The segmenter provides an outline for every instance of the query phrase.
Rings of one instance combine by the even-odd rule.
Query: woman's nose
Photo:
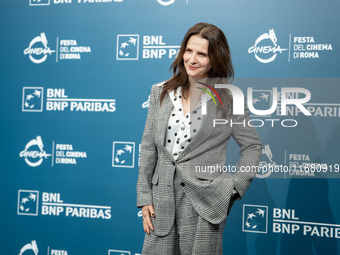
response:
[[[196,55],[197,54],[193,53],[190,58],[190,62],[193,63],[197,62],[196,61]]]

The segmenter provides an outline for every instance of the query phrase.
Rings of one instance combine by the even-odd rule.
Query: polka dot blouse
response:
[[[197,133],[201,126],[203,115],[202,117],[201,111],[202,101],[199,102],[195,108],[189,112],[184,116],[183,113],[182,97],[181,92],[181,87],[178,87],[176,94],[172,90],[169,94],[171,100],[174,106],[169,118],[168,123],[165,145],[168,151],[171,152],[174,158],[177,159],[180,154],[190,143],[195,134]]]

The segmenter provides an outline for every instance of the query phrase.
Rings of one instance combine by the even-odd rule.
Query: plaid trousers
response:
[[[205,220],[194,210],[184,192],[179,175],[175,172],[173,185],[175,198],[175,221],[168,235],[160,237],[152,233],[148,234],[146,232],[143,246],[142,255],[222,255],[223,253],[222,249],[223,231],[226,223],[226,219],[218,224],[212,224]]]

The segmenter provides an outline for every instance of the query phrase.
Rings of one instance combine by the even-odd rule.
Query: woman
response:
[[[216,107],[213,99],[208,100],[203,91],[210,92],[216,82],[225,81],[233,77],[233,70],[228,43],[222,31],[212,24],[199,23],[189,29],[183,40],[179,53],[171,67],[174,73],[173,77],[168,81],[152,86],[148,113],[141,145],[140,167],[137,186],[137,206],[142,208],[144,232],[146,232],[142,254],[183,254],[222,254],[222,235],[228,213],[234,201],[242,198],[256,173],[243,171],[245,166],[258,166],[262,151],[262,145],[254,128],[248,125],[249,113],[245,108],[245,115],[232,115],[232,98],[226,89],[217,90],[222,99],[222,105]],[[231,135],[241,148],[241,158],[236,166],[237,171],[233,174],[221,170],[226,160],[226,147]],[[246,125],[214,125],[214,119],[227,118],[228,122],[245,123]]]

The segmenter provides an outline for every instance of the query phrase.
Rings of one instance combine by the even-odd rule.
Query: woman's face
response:
[[[207,78],[211,67],[209,58],[208,53],[208,48],[209,44],[208,40],[204,39],[198,35],[194,35],[189,38],[185,51],[183,55],[184,66],[189,77],[190,78]]]

